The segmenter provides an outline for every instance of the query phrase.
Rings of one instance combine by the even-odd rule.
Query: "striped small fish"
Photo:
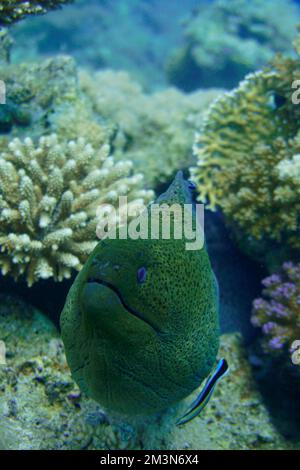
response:
[[[192,403],[191,407],[177,423],[177,425],[182,425],[190,421],[198,415],[203,409],[209,401],[214,391],[215,387],[219,380],[227,374],[229,370],[228,364],[224,358],[221,358],[214,372],[209,377],[203,389],[200,393],[196,400]]]

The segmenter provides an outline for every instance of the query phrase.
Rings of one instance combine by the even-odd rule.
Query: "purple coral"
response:
[[[287,347],[290,349],[294,340],[300,340],[300,264],[294,264],[290,261],[283,264],[281,272],[270,276],[262,281],[264,288],[262,298],[255,299],[253,303],[253,311],[251,321],[254,327],[261,327],[264,337],[264,347],[267,352],[276,352],[281,351]]]

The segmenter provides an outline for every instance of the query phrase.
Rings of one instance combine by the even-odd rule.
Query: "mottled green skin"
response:
[[[84,392],[108,409],[127,415],[151,414],[168,408],[190,394],[210,372],[216,358],[219,339],[217,286],[205,248],[198,251],[186,251],[185,240],[114,240],[106,239],[99,243],[78,275],[68,295],[61,319],[62,337],[65,345],[67,360],[74,378]],[[179,172],[169,190],[160,197],[157,202],[172,202],[187,203],[191,201],[187,184]],[[137,270],[143,266],[148,269],[145,283],[137,283]],[[124,302],[113,289],[93,281],[88,283],[89,279],[105,281],[117,289]],[[127,310],[124,304],[139,313],[139,318]]]

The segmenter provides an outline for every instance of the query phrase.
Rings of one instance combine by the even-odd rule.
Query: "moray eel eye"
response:
[[[137,274],[137,281],[140,283],[144,283],[146,280],[147,275],[147,271],[145,267],[142,267],[138,269]]]
[[[193,181],[189,181],[188,184],[188,188],[192,191],[196,189],[196,185]]]

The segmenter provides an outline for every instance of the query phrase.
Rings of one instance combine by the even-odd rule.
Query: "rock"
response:
[[[0,449],[161,449],[282,449],[292,447],[289,441],[282,438],[273,425],[256,386],[240,334],[227,334],[222,336],[219,355],[226,358],[230,366],[230,373],[221,381],[209,403],[201,415],[180,428],[175,426],[176,421],[194,397],[189,397],[185,402],[168,411],[164,415],[146,418],[142,421],[130,422],[115,416],[108,416],[100,406],[82,394],[73,381],[66,363],[63,347],[57,331],[53,325],[43,314],[26,303],[12,296],[0,295],[0,338],[6,344],[6,364],[0,365]]]

